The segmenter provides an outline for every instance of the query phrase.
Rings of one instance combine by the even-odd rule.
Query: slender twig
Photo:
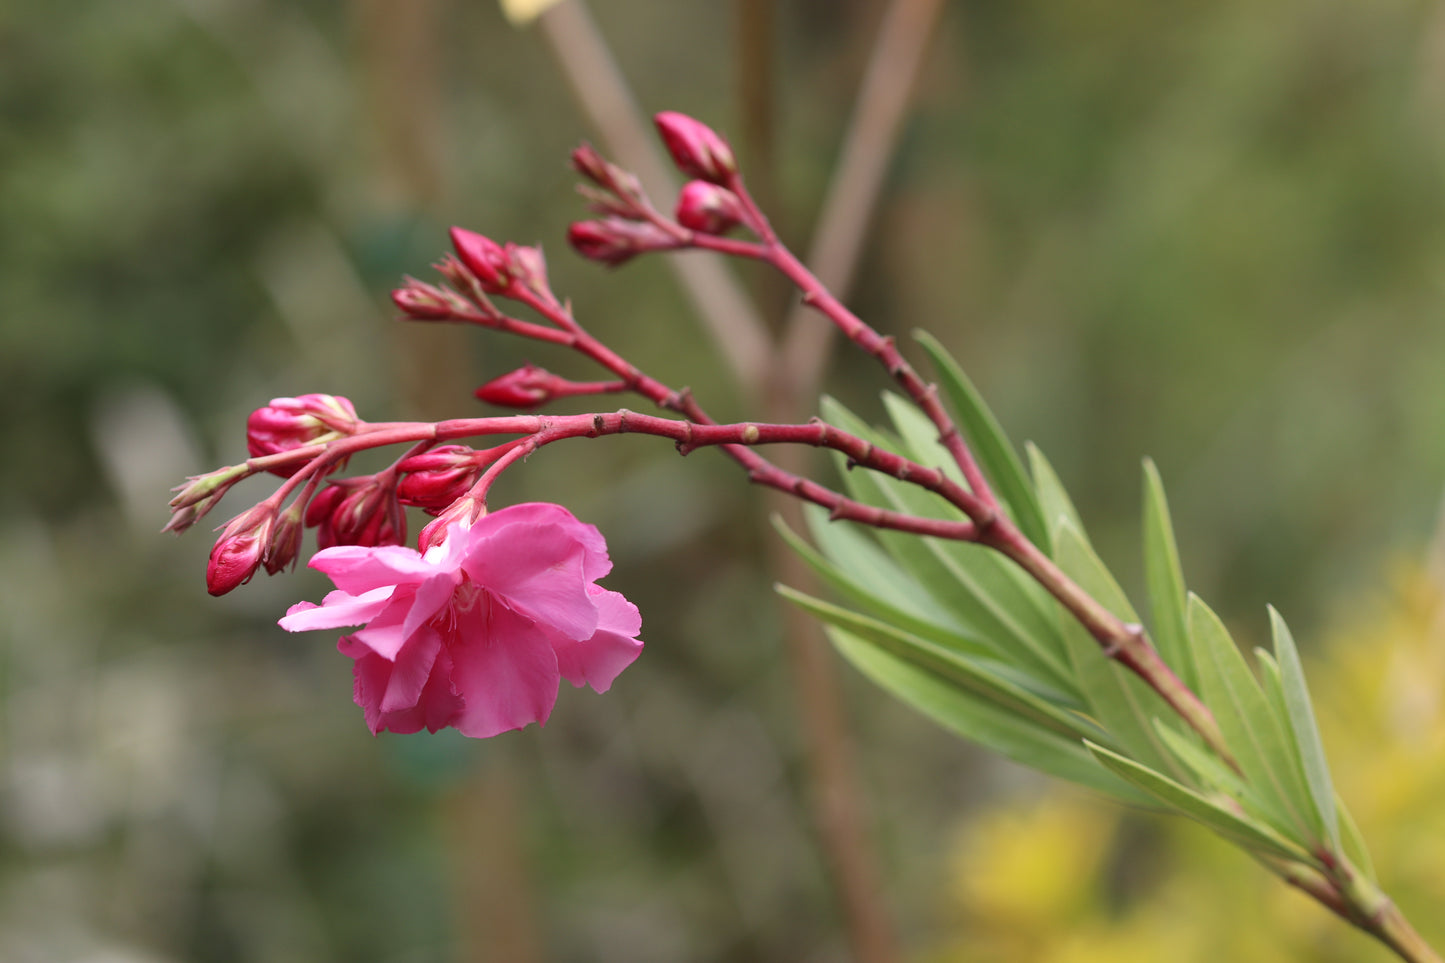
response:
[[[611,151],[636,174],[653,197],[672,197],[678,184],[666,165],[620,70],[582,0],[563,0],[537,18],[543,34],[554,50],[556,63],[568,81],[582,109]],[[718,263],[710,259],[669,258],[670,264],[745,397],[755,396],[772,354],[767,328],[737,281]]]

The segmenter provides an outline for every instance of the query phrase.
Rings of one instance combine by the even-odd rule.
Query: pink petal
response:
[[[554,520],[538,523],[520,520],[480,532],[482,522],[472,528],[472,549],[462,567],[471,578],[520,613],[544,623],[572,639],[587,639],[597,630],[597,610],[585,594],[588,581],[584,575],[584,548],[573,530],[581,524],[564,525]],[[482,521],[486,522],[513,510],[505,509]]]
[[[641,618],[637,608],[620,594],[592,584],[587,591],[598,608],[599,619],[598,630],[590,639],[580,642],[569,640],[554,642],[560,673],[575,686],[589,685],[599,693],[607,691],[614,679],[638,657],[644,645],[636,636],[641,628]]]
[[[397,599],[369,622],[365,627],[351,634],[354,644],[364,645],[377,655],[389,661],[395,661],[413,637],[405,631],[405,622],[411,606],[411,586],[399,587],[397,593],[403,597]]]
[[[393,545],[376,547],[356,546],[341,546],[325,549],[316,553],[308,565],[329,575],[338,589],[356,594],[385,585],[392,586],[415,583],[437,573],[438,568],[413,549]]]
[[[355,596],[339,590],[329,593],[320,606],[304,601],[291,606],[286,615],[277,623],[285,630],[294,632],[362,625],[370,621],[386,608],[395,590],[395,586],[385,585]]]
[[[364,646],[355,643],[348,637],[342,639],[339,647],[342,652],[356,659],[354,670],[354,701],[363,709],[367,725],[374,735],[384,730],[400,733],[413,733],[424,727],[433,732],[450,725],[462,709],[463,703],[451,690],[450,675],[452,664],[437,635],[430,668],[416,698],[401,709],[383,709],[392,699],[405,658],[393,663],[376,655]]]
[[[418,586],[403,625],[403,634],[410,635],[417,631],[419,627],[431,619],[449,603],[456,587],[456,580],[453,574],[449,572],[432,576],[424,581]]]
[[[465,735],[481,738],[524,727],[532,722],[545,723],[555,702],[560,676],[552,647],[533,622],[499,604],[484,602],[460,616],[457,635],[448,639],[447,649],[453,661],[452,687],[466,704],[452,724]]]
[[[389,713],[411,708],[417,705],[442,645],[441,636],[433,629],[426,627],[410,636],[394,661],[392,671],[380,704],[381,711]]]

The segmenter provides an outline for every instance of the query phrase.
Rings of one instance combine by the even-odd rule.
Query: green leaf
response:
[[[979,464],[1021,531],[1038,546],[1047,548],[1048,524],[1022,463],[997,420],[962,369],[936,338],[926,332],[917,331],[915,337],[928,355],[939,377],[939,383]]]
[[[1197,596],[1189,595],[1187,624],[1200,675],[1202,696],[1216,718],[1226,742],[1240,766],[1252,798],[1250,806],[1286,834],[1307,846],[1309,837],[1315,834],[1309,815],[1313,815],[1313,805],[1297,776],[1299,763],[1290,740],[1277,721],[1268,700],[1222,622]]]
[[[840,596],[880,619],[958,650],[981,654],[992,652],[991,647],[965,634],[952,614],[909,578],[885,552],[854,525],[829,523],[825,509],[810,505],[803,510],[811,532],[821,551],[814,548],[775,515],[774,526],[786,541]]]
[[[903,568],[937,600],[949,607],[967,633],[991,646],[997,659],[1016,665],[1050,687],[1076,695],[1054,604],[1047,594],[1022,571],[997,553],[975,544],[919,536],[881,529],[874,535]],[[954,507],[927,490],[875,472],[844,469],[844,485],[851,497],[863,503],[927,517],[963,518]],[[824,416],[835,425],[872,443],[897,450],[902,446],[888,435],[870,428],[832,399],[824,399]]]
[[[836,647],[859,671],[886,690],[946,728],[1012,760],[1051,775],[1073,781],[1124,802],[1153,807],[1152,799],[1093,763],[1082,743],[1066,740],[983,700],[975,699],[951,685],[836,626],[826,626],[826,632]]]
[[[1155,717],[1154,722],[1156,732],[1166,747],[1194,776],[1194,781],[1199,788],[1220,792],[1240,801],[1248,799],[1248,792],[1241,777],[1217,756],[1203,747],[1200,739],[1191,732],[1180,732]]]
[[[1076,509],[1056,473],[1040,449],[1031,443],[1026,443],[1026,450],[1040,508],[1046,520],[1048,533],[1051,539],[1061,519],[1066,520],[1083,539],[1088,542],[1086,530]],[[1049,542],[1041,546],[1049,550]]]
[[[1081,738],[1108,739],[1106,735],[1083,716],[1070,712],[1027,690],[1007,677],[1008,667],[984,664],[881,621],[867,617],[784,586],[776,586],[779,594],[827,624],[843,629],[856,638],[869,643],[945,682],[1072,742]]]
[[[1280,836],[1267,825],[1237,814],[1154,770],[1093,743],[1085,742],[1086,746],[1098,761],[1111,771],[1142,789],[1175,811],[1195,820],[1250,851],[1266,853],[1292,861],[1314,865],[1308,854],[1290,841]]]
[[[1152,615],[1153,640],[1163,659],[1192,691],[1198,689],[1198,675],[1189,645],[1185,617],[1186,590],[1168,506],[1161,478],[1152,460],[1144,459],[1144,481],[1143,533],[1145,573]]]
[[[1060,612],[1076,681],[1094,717],[1130,755],[1152,767],[1182,772],[1157,737],[1151,720],[1157,715],[1173,715],[1169,706],[1143,681],[1105,655],[1096,639],[1071,614]],[[1128,624],[1139,620],[1122,590],[1088,544],[1068,520],[1061,520],[1052,532],[1057,565],[1097,602]]]
[[[1340,851],[1341,841],[1334,803],[1335,795],[1326,757],[1308,691],[1301,662],[1290,631],[1279,613],[1271,606],[1269,610],[1274,643],[1288,725],[1292,731],[1308,788],[1325,833],[1325,840],[1336,853]]]
[[[1341,798],[1337,795],[1335,801],[1335,805],[1344,853],[1354,866],[1372,883],[1378,883],[1376,871],[1362,835],[1356,823]]]

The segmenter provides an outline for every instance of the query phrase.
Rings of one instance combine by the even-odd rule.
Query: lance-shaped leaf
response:
[[[1060,613],[1077,684],[1095,718],[1131,756],[1155,769],[1184,773],[1159,741],[1152,722],[1154,716],[1173,716],[1168,704],[1140,679],[1104,654],[1098,641],[1068,613]],[[1126,623],[1137,623],[1138,618],[1119,585],[1075,528],[1062,518],[1052,531],[1056,562],[1063,571],[1100,604]]]
[[[1335,795],[1326,757],[1308,691],[1301,662],[1292,635],[1280,614],[1271,605],[1269,612],[1284,704],[1308,787],[1325,834],[1325,840],[1336,853],[1340,851],[1341,841],[1334,803]]]
[[[957,650],[981,655],[990,653],[991,647],[965,633],[951,614],[903,572],[889,555],[854,525],[830,523],[823,509],[812,505],[803,507],[817,550],[776,516],[774,526],[791,548],[844,599],[867,613],[906,630]]]
[[[1048,524],[1022,463],[994,415],[956,361],[934,337],[926,332],[918,331],[915,336],[931,360],[939,376],[939,383],[980,466],[1021,531],[1038,546],[1047,549]]]
[[[1163,659],[1192,691],[1198,689],[1198,675],[1189,646],[1185,616],[1186,590],[1168,506],[1160,476],[1152,460],[1144,459],[1144,476],[1143,536],[1145,573],[1152,617],[1152,637]]]
[[[1313,820],[1314,806],[1300,776],[1301,767],[1290,738],[1279,724],[1265,694],[1220,619],[1196,596],[1191,595],[1188,604],[1188,625],[1191,644],[1200,675],[1203,699],[1213,712],[1228,745],[1239,764],[1252,798],[1250,807],[1284,833],[1306,846],[1316,833]]]
[[[1162,802],[1171,809],[1197,821],[1248,850],[1267,854],[1290,861],[1314,865],[1309,854],[1262,822],[1231,811],[1160,773],[1096,744],[1086,743],[1087,748],[1101,764]]]
[[[1068,521],[1083,540],[1088,543],[1086,531],[1076,508],[1053,468],[1040,449],[1028,442],[1025,447],[1039,504],[1046,520],[1050,540],[1061,519]],[[1051,541],[1042,546],[1052,554]]]
[[[837,627],[969,694],[1072,742],[1086,737],[1098,741],[1108,741],[1108,736],[1085,717],[1059,707],[1056,702],[1029,691],[1012,678],[1014,674],[1009,667],[970,658],[879,620],[868,617],[783,586],[777,586],[778,593],[827,624]]]
[[[863,674],[906,703],[952,731],[1025,766],[1083,785],[1124,802],[1154,808],[1156,804],[1149,796],[1094,763],[1081,742],[1060,738],[1057,734],[983,700],[977,699],[935,676],[834,625],[824,629],[835,646]]]
[[[982,546],[885,530],[875,533],[881,545],[936,599],[950,608],[968,634],[991,645],[998,659],[1014,664],[1049,686],[1071,693],[1075,687],[1052,603],[1039,587],[1025,578],[1009,561]],[[857,501],[914,515],[962,519],[962,513],[926,489],[875,472],[856,470],[844,472],[845,489]],[[896,450],[902,447],[898,439],[872,429],[835,401],[824,399],[824,412],[829,421],[873,444]]]

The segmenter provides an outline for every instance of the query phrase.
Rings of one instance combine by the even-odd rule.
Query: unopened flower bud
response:
[[[378,484],[371,478],[345,480],[330,484],[313,498],[305,513],[305,526],[317,528],[317,544],[322,549],[342,545],[376,546],[401,543],[405,538],[406,529],[404,513],[392,487]]]
[[[725,140],[709,127],[694,119],[683,114],[669,111],[655,114],[654,122],[678,169],[689,177],[716,183],[724,183],[737,169],[734,155]]]
[[[546,301],[551,302],[555,301],[549,285],[545,259],[541,248],[514,244],[509,242],[505,249],[508,259],[509,273],[519,282]]]
[[[434,512],[443,510],[466,493],[476,481],[483,466],[492,460],[476,450],[460,445],[444,445],[405,459],[396,468],[406,474],[397,487],[397,496],[403,504],[417,506]]]
[[[500,294],[508,288],[511,280],[508,274],[508,257],[502,246],[480,234],[457,227],[452,227],[450,233],[454,248],[460,261],[475,278],[485,292],[489,294]]]
[[[609,194],[614,195],[619,203],[626,208],[635,209],[642,199],[642,188],[636,176],[607,161],[589,144],[584,143],[572,152],[571,158],[574,169]]]
[[[206,577],[208,592],[214,596],[223,595],[250,580],[261,563],[263,554],[271,536],[274,519],[271,508],[263,503],[237,516],[228,523],[210,554]]]
[[[408,317],[418,320],[444,320],[452,318],[455,313],[455,307],[447,293],[441,289],[412,278],[407,278],[405,286],[391,291],[391,300]]]
[[[322,394],[309,394],[294,398],[274,398],[269,405],[253,412],[247,421],[247,444],[251,457],[258,458],[329,441],[355,432],[361,423],[350,401],[342,397]],[[301,466],[298,462],[269,469],[272,473],[285,477],[293,475]]]
[[[543,369],[530,363],[489,381],[476,389],[474,393],[479,400],[501,407],[529,409],[539,406],[553,397],[551,383],[555,376]]]
[[[425,555],[429,549],[442,544],[446,539],[449,527],[459,524],[468,528],[478,519],[486,514],[486,507],[473,498],[463,498],[455,502],[421,530],[418,540],[418,551]]]
[[[270,537],[264,548],[261,561],[269,575],[273,575],[285,567],[293,565],[298,555],[302,539],[303,525],[303,515],[301,505],[294,503],[276,517]]]
[[[601,220],[575,222],[569,227],[568,238],[574,249],[584,257],[614,266],[621,264],[640,253],[674,248],[680,246],[680,241],[652,223],[627,221],[619,218],[606,218]]]
[[[679,194],[675,215],[679,224],[692,230],[706,234],[722,234],[738,224],[744,218],[744,210],[738,197],[731,190],[703,180],[694,180],[687,183]]]
[[[245,465],[225,467],[203,475],[189,477],[186,484],[172,490],[178,493],[168,502],[172,510],[172,516],[162,531],[181,533],[190,527],[219,503],[229,489],[239,480],[252,473]]]

